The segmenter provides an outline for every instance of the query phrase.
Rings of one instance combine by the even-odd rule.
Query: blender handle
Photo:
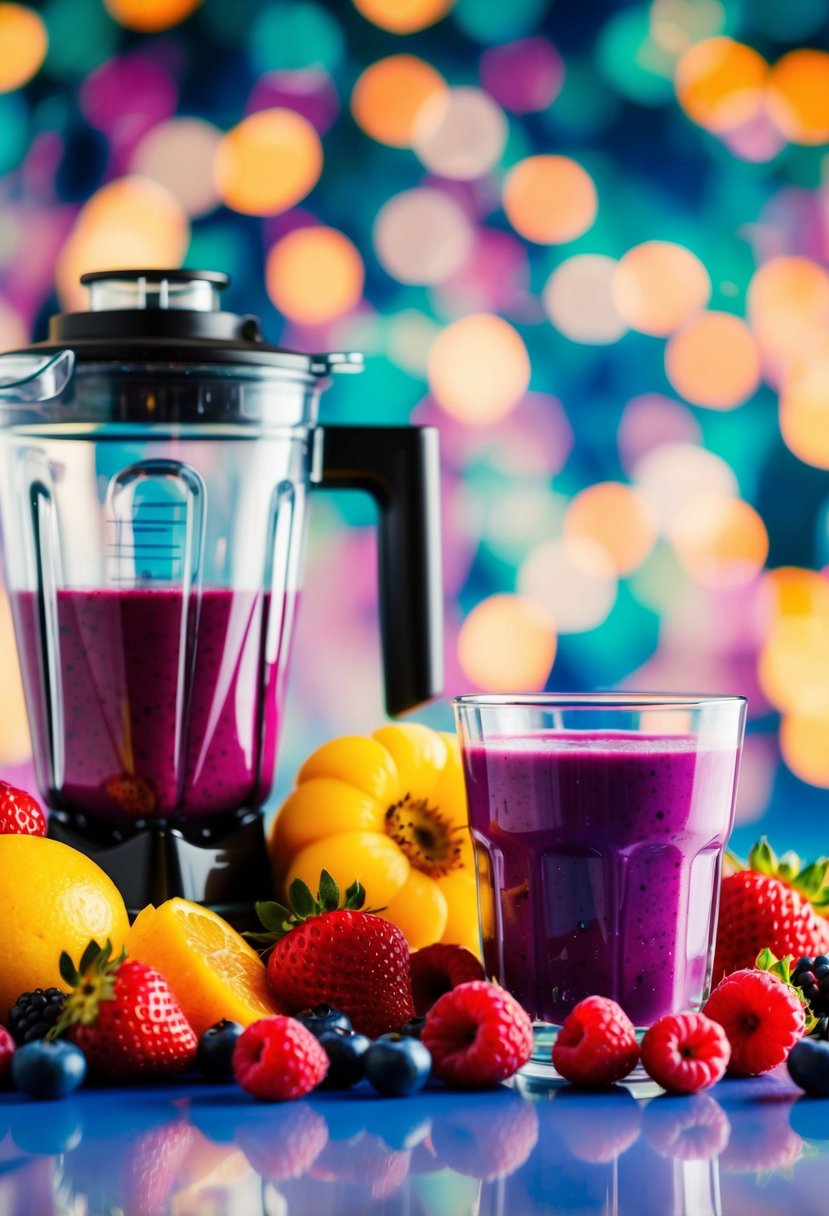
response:
[[[435,427],[324,427],[317,428],[317,442],[321,444],[314,455],[322,487],[366,490],[375,500],[379,509],[378,569],[379,601],[387,712],[394,717],[443,692],[443,622],[440,511],[439,437]]]

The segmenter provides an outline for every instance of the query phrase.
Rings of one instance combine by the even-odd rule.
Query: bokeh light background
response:
[[[186,264],[227,270],[233,277],[229,307],[262,315],[268,337],[300,350],[359,348],[368,356],[365,376],[336,384],[324,401],[324,420],[437,424],[442,431],[448,694],[470,690],[631,688],[743,692],[751,703],[736,845],[766,830],[778,846],[818,852],[825,844],[829,756],[829,154],[829,14],[824,0],[655,0],[651,3],[473,0],[49,0],[35,7],[0,2],[0,347],[43,336],[49,313],[83,305],[80,272],[110,266]],[[287,787],[303,754],[329,735],[370,729],[383,718],[371,507],[359,495],[316,496],[281,762],[281,790]],[[8,775],[24,771],[28,753],[7,608],[2,602],[0,645],[6,675],[0,707],[0,758]],[[451,721],[446,701],[419,714],[436,726]]]

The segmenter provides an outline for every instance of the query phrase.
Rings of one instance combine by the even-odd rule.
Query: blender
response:
[[[366,490],[379,506],[378,578],[387,711],[395,716],[440,693],[442,678],[442,613],[437,432],[432,428],[318,426],[318,404],[332,373],[361,370],[359,354],[298,354],[265,343],[257,319],[220,310],[225,274],[190,270],[129,270],[85,274],[90,310],[52,317],[47,341],[0,356],[0,506],[5,564],[39,787],[50,808],[49,834],[94,858],[115,880],[131,912],[176,895],[207,904],[238,924],[271,888],[261,809],[272,789],[291,639],[298,605],[308,491],[325,486]],[[336,592],[333,588],[331,627],[336,628]]]

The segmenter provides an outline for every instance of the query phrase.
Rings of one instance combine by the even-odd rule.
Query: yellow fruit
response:
[[[333,836],[317,841],[300,851],[291,861],[285,884],[287,890],[294,879],[300,877],[313,892],[318,889],[321,870],[328,869],[343,892],[356,880],[362,884],[366,893],[365,908],[386,907],[404,885],[410,873],[409,862],[393,842],[383,835],[366,832],[356,832]]]
[[[321,838],[336,834],[365,831],[379,833],[383,831],[384,808],[360,789],[343,781],[324,777],[315,777],[302,783],[289,795],[281,810],[277,823],[275,848],[285,856],[291,856],[307,845]]]
[[[66,987],[59,973],[60,952],[67,951],[76,964],[89,941],[94,938],[102,945],[109,937],[116,952],[120,951],[129,930],[129,921],[124,902],[113,882],[95,862],[63,843],[35,836],[0,835],[0,1021],[4,1021],[17,996],[36,987]]]
[[[447,761],[448,750],[444,739],[436,732],[425,726],[417,724],[397,724],[380,728],[374,732],[373,738],[383,745],[394,759],[399,776],[399,792],[402,797],[408,793],[411,797],[426,798],[430,796]]]
[[[384,805],[395,799],[399,785],[399,777],[394,760],[385,747],[374,739],[361,736],[347,736],[332,740],[318,748],[303,764],[297,776],[297,785],[315,777],[325,776],[349,783]]]
[[[448,916],[447,901],[437,883],[413,867],[405,884],[380,915],[398,926],[404,934],[411,950],[442,940]]]
[[[153,966],[165,976],[194,1030],[199,1035],[222,1018],[234,1020],[245,1026],[260,1018],[281,1012],[267,989],[265,966],[256,951],[225,921],[215,913],[187,900],[175,897],[156,908],[151,905],[142,910],[129,932],[126,943],[129,956]]]
[[[481,952],[478,918],[476,880],[474,872],[464,869],[453,872],[437,880],[437,886],[446,899],[448,911],[447,921],[441,939],[444,943],[462,945],[479,957]]]
[[[334,739],[317,749],[300,768],[296,787],[279,810],[270,834],[270,853],[276,881],[285,896],[293,878],[300,877],[315,891],[323,868],[332,873],[343,890],[357,878],[366,889],[366,907],[384,907],[384,917],[399,926],[413,949],[441,940],[465,945],[479,954],[473,848],[468,828],[463,772],[457,736],[412,723],[387,725],[376,730],[372,737],[350,736]]]

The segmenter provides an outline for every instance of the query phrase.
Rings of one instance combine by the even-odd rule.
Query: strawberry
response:
[[[346,890],[342,903],[339,888],[332,876],[323,869],[316,900],[305,883],[297,879],[290,885],[290,909],[275,903],[259,903],[256,910],[267,932],[247,935],[254,941],[272,946],[267,965],[268,985],[279,1006],[291,1014],[325,1003],[349,1015],[354,1030],[371,1038],[398,1029],[415,1014],[412,1000],[408,946],[402,932],[393,924],[362,909],[366,892],[357,881]]]
[[[145,963],[127,959],[125,950],[116,958],[112,959],[112,943],[108,941],[103,949],[91,940],[76,969],[66,951],[60,957],[60,973],[70,990],[63,1015],[49,1034],[52,1039],[63,1033],[84,1052],[90,1070],[109,1080],[140,1080],[170,1077],[184,1071],[195,1061],[198,1039],[164,977]]]
[[[779,860],[763,837],[749,854],[749,868],[740,870],[723,879],[713,975],[713,984],[732,972],[753,967],[758,954],[766,947],[781,957],[791,954],[796,958],[829,953],[829,921],[825,918],[829,907],[829,858],[821,858],[803,869],[796,854],[786,853]]]
[[[44,813],[40,805],[30,794],[4,781],[0,781],[0,835],[9,834],[46,835],[47,827]]]

